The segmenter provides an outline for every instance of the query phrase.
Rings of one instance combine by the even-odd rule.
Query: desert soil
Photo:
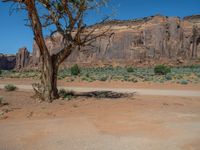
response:
[[[57,100],[50,104],[44,102],[40,103],[31,97],[33,93],[29,91],[23,91],[7,92],[1,89],[0,94],[8,105],[0,106],[0,150],[81,150],[168,150],[199,150],[200,144],[200,97],[160,96],[136,95],[130,98],[112,99],[74,98],[70,101],[64,100]],[[148,88],[148,85],[154,89],[170,89],[170,85],[165,84],[163,85],[156,84],[151,85],[139,83],[137,85],[121,83],[115,86],[114,83],[96,83],[89,83],[89,87],[98,87],[117,88],[122,86],[125,88],[135,87],[140,88]],[[193,90],[198,91],[200,88],[196,85],[185,85],[187,86],[176,85],[171,89],[180,90]],[[23,80],[13,79],[8,81],[16,84],[29,85],[33,80]],[[60,81],[59,85],[64,86],[85,86],[88,84],[80,83],[65,83]],[[9,82],[1,79],[0,84],[5,84]]]
[[[115,81],[109,81],[101,82],[103,81],[87,82],[81,81],[67,82],[63,80],[58,80],[58,85],[61,86],[79,87],[83,87],[106,88],[140,88],[159,89],[167,89],[174,90],[172,89],[185,90],[200,90],[200,84],[191,84],[183,85],[175,83],[159,83],[143,82],[139,82],[135,83],[131,82]],[[9,83],[19,85],[30,85],[33,83],[39,83],[39,81],[34,79],[26,78],[0,78],[0,84],[7,84]]]

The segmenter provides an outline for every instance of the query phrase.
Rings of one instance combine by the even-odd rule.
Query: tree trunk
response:
[[[41,94],[43,95],[41,95],[43,100],[50,102],[52,102],[52,100],[56,99],[60,96],[58,96],[57,83],[57,78],[58,66],[55,60],[55,58],[54,60],[52,55],[49,59],[44,59],[43,62],[41,72],[42,73],[41,78],[41,85],[43,88],[43,92]]]

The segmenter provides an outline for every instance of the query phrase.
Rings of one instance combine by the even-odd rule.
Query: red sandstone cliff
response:
[[[200,15],[189,16],[182,19],[175,17],[157,16],[148,17],[140,19],[123,21],[114,20],[101,24],[102,28],[106,26],[111,26],[114,34],[110,37],[106,37],[97,39],[94,43],[94,47],[85,47],[80,50],[75,49],[66,61],[62,64],[66,66],[76,63],[80,65],[87,66],[117,65],[123,66],[128,65],[151,65],[163,63],[163,62],[172,64],[183,63],[187,64],[192,59],[198,60],[200,57]],[[26,48],[21,48],[16,56],[16,69],[31,68],[37,67],[40,62],[39,60],[40,54],[37,46],[34,42],[32,57],[29,53]],[[57,32],[54,36],[54,43],[48,37],[46,40],[47,46],[51,54],[56,53],[60,50],[62,46],[62,42],[61,37]]]
[[[176,62],[177,60],[186,61],[192,58],[200,58],[200,16],[196,15],[197,16],[190,16],[183,19],[176,17],[154,16],[141,19],[125,21],[111,21],[101,25],[102,27],[110,25],[112,26],[112,31],[114,34],[109,38],[100,38],[94,43],[95,47],[86,47],[81,49],[81,51],[76,49],[64,63],[66,65],[70,65],[76,63],[82,65],[103,65],[107,64],[118,65],[126,65],[137,64],[151,61],[159,63],[159,61],[165,60],[169,62]],[[49,49],[52,53],[56,53],[60,48],[62,44],[60,35],[56,33],[55,38],[55,42],[51,42],[51,40],[47,38],[46,41]],[[33,63],[37,63],[40,55],[36,44],[34,44],[33,51]]]

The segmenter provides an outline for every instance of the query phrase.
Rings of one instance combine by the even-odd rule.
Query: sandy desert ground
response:
[[[199,150],[200,144],[200,97],[169,96],[137,95],[129,98],[113,99],[100,99],[79,97],[68,100],[57,100],[52,103],[40,103],[30,97],[34,94],[30,91],[25,91],[19,90],[12,92],[7,92],[1,88],[0,94],[8,105],[0,107],[1,118],[0,119],[0,150],[81,150],[156,150]],[[90,88],[95,87],[130,88],[134,87],[139,88],[166,89],[200,91],[199,85],[177,85],[157,84],[149,85],[146,83],[128,84],[122,83],[101,83],[95,82],[88,85]],[[28,85],[34,81],[28,80],[16,80],[13,79],[8,81],[17,84]],[[64,83],[60,82],[59,85],[66,86],[87,86],[83,83]],[[0,84],[9,83],[6,79],[0,81]]]

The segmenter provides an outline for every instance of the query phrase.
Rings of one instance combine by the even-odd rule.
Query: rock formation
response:
[[[192,58],[200,58],[200,16],[190,16],[183,19],[176,17],[168,17],[159,15],[140,19],[124,21],[110,21],[103,24],[102,23],[102,27],[110,25],[112,26],[112,32],[115,32],[111,37],[101,38],[97,39],[95,43],[94,42],[95,47],[86,47],[79,50],[75,49],[70,56],[64,63],[66,65],[70,65],[76,63],[81,65],[85,65],[90,66],[91,64],[96,65],[137,65],[141,63],[150,63],[148,62],[161,63],[162,61],[171,62],[175,62],[182,63],[184,59],[184,61],[190,60]],[[52,54],[58,52],[62,46],[61,37],[59,34],[56,34],[53,42],[47,37],[46,42],[51,53]],[[33,51],[33,63],[38,63],[40,54],[36,44],[34,44]]]
[[[9,70],[14,68],[16,63],[16,56],[14,55],[8,55],[0,54],[0,69],[3,70]]]
[[[16,55],[16,64],[15,69],[19,70],[27,67],[30,63],[30,54],[26,47],[23,47],[22,49],[21,47]]]
[[[19,49],[17,54],[15,55],[6,55],[0,54],[0,69],[5,70],[10,70],[14,69],[19,70],[26,69],[30,69],[29,66],[33,66],[32,63],[32,58],[29,52],[26,47],[24,47]]]
[[[94,47],[86,47],[79,49],[74,49],[72,53],[66,60],[63,64],[65,66],[76,64],[74,63],[84,66],[101,66],[105,65],[122,66],[133,65],[138,66],[142,65],[149,66],[162,63],[173,64],[177,65],[190,63],[191,59],[196,60],[200,60],[200,15],[189,16],[182,19],[178,17],[169,17],[157,15],[140,19],[121,21],[115,20],[106,22],[106,23],[100,25],[103,27],[107,26],[111,26],[112,36],[108,37],[100,38],[93,43]],[[26,48],[21,48],[18,53],[16,57],[16,69],[31,68],[37,68],[41,62],[40,59],[40,53],[36,43],[34,43],[32,57],[29,53]],[[47,46],[51,54],[57,53],[61,49],[62,45],[62,36],[55,32],[53,42],[50,38],[46,38]],[[0,63],[1,65],[4,63]],[[4,62],[5,65],[5,59]]]

